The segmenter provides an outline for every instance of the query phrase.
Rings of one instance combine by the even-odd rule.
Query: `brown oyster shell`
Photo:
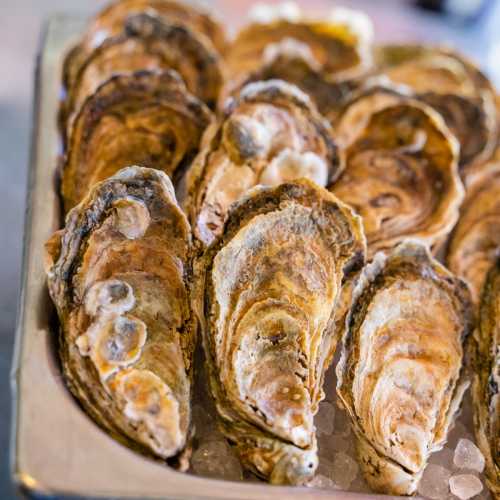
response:
[[[328,185],[339,175],[342,167],[335,144],[330,135],[330,127],[304,93],[294,86],[279,80],[251,83],[243,89],[238,97],[229,101],[219,121],[205,136],[203,149],[187,174],[185,185],[181,190],[185,193],[183,204],[191,222],[195,236],[206,246],[220,233],[229,206],[257,184],[272,185],[302,177],[308,177],[319,184]]]
[[[498,259],[492,266],[487,276],[482,293],[478,327],[475,332],[471,343],[473,376],[472,391],[475,412],[474,419],[477,443],[485,458],[486,467],[485,472],[487,484],[495,499],[500,497],[500,397],[499,393],[500,379],[500,263]]]
[[[466,285],[433,259],[425,247],[417,242],[404,242],[389,255],[377,254],[372,263],[365,267],[353,293],[353,299],[346,323],[346,332],[343,339],[341,360],[337,366],[338,385],[337,392],[351,419],[356,439],[358,459],[366,480],[374,491],[391,494],[406,495],[414,494],[430,454],[442,448],[450,425],[458,408],[467,384],[461,380],[461,370],[466,336],[472,327],[472,317],[468,291]]]
[[[475,175],[470,177],[465,200],[461,208],[460,218],[452,233],[448,246],[446,261],[448,267],[455,273],[467,281],[470,287],[474,303],[478,305],[487,270],[491,267],[500,248],[500,160],[483,166]]]
[[[376,89],[353,102],[341,116],[336,128],[340,143],[345,146],[345,168],[340,177],[329,189],[344,202],[349,204],[362,216],[370,257],[378,250],[392,248],[408,236],[430,245],[437,243],[450,232],[458,218],[458,211],[464,195],[457,169],[458,146],[439,115],[429,107],[390,90]]]
[[[61,190],[66,211],[79,202],[94,183],[104,179],[131,163],[159,169],[171,176],[175,182],[197,154],[202,134],[211,121],[212,115],[206,106],[188,92],[177,73],[169,70],[164,72],[153,72],[145,71],[114,76],[98,88],[96,92],[86,100],[75,120],[63,166]]]
[[[92,51],[79,69],[68,91],[67,97],[63,104],[62,121],[71,120],[71,115],[76,115],[87,97],[93,94],[100,85],[116,74],[131,73],[141,70],[161,70],[172,69],[178,72],[190,92],[206,103],[210,107],[214,107],[222,84],[222,69],[220,57],[213,47],[202,42],[196,34],[183,25],[169,24],[154,16],[144,13],[128,17],[124,22],[123,31],[113,37],[108,38]],[[66,126],[68,131],[72,128],[70,123]]]
[[[198,281],[196,297],[196,310],[201,322],[210,381],[223,432],[235,448],[244,466],[273,483],[300,484],[312,477],[317,465],[317,451],[313,419],[323,394],[321,389],[325,370],[332,358],[337,340],[334,323],[343,285],[363,263],[365,246],[360,220],[350,209],[325,190],[306,179],[271,188],[257,187],[232,208],[222,233],[198,263]]]
[[[465,178],[473,166],[486,160],[492,155],[496,144],[497,126],[494,89],[485,76],[469,61],[451,50],[438,47],[427,47],[416,45],[387,45],[377,49],[377,59],[379,70],[396,83],[411,87],[419,99],[435,108],[443,117],[447,125],[460,142],[460,158],[459,163],[461,174]]]
[[[229,77],[236,80],[245,79],[247,75],[261,67],[265,63],[269,53],[270,45],[274,45],[271,51],[290,53],[286,46],[294,45],[297,52],[301,53],[307,52],[306,57],[311,65],[328,78],[341,79],[357,76],[365,72],[372,62],[371,52],[359,35],[345,25],[313,20],[303,20],[296,23],[281,19],[268,23],[252,23],[243,28],[237,35],[227,52],[226,60],[228,68]],[[282,75],[276,75],[285,80],[287,72]]]
[[[128,19],[136,15],[145,13],[158,18],[168,24],[180,25],[188,29],[194,34],[205,44],[213,47],[222,53],[226,47],[226,37],[222,25],[217,22],[206,12],[185,2],[173,0],[117,0],[97,14],[91,21],[87,27],[83,38],[79,44],[73,48],[66,58],[63,71],[63,78],[66,88],[72,88],[80,68],[95,49],[101,45],[107,39],[120,35],[123,31]]]
[[[183,458],[190,431],[190,398],[196,323],[190,307],[191,232],[187,219],[176,202],[172,184],[163,171],[129,166],[103,182],[95,185],[81,203],[67,215],[65,228],[54,235],[47,245],[47,270],[49,291],[57,310],[61,326],[60,341],[60,355],[65,381],[73,394],[96,423],[121,442],[141,452],[161,458],[177,459],[177,465],[185,469],[187,464]]]

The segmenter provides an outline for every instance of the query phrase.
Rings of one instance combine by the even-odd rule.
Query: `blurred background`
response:
[[[0,253],[0,378],[2,382],[0,389],[0,499],[15,498],[15,489],[10,485],[8,459],[11,403],[9,376],[15,327],[22,248],[22,239],[27,173],[29,165],[30,138],[32,122],[32,100],[34,71],[37,53],[41,45],[44,21],[53,13],[69,12],[86,17],[106,4],[105,0],[0,0],[0,17],[2,26],[0,32]],[[338,0],[304,0],[296,2],[313,13],[320,13],[335,5],[362,9],[374,20],[376,41],[422,41],[428,43],[445,43],[455,47],[474,59],[500,88],[500,2],[496,0]],[[252,2],[248,0],[219,0],[214,2],[206,1],[211,11],[228,22],[228,28],[231,34],[245,21],[245,14]]]

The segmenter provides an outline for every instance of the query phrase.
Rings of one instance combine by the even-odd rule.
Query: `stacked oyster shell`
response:
[[[191,465],[196,473],[242,479],[242,473],[276,483],[349,488],[359,466],[371,491],[395,494],[437,493],[427,487],[437,453],[461,424],[454,425],[471,379],[477,447],[465,438],[458,441],[455,462],[466,467],[475,453],[493,496],[499,496],[499,326],[500,166],[497,94],[485,76],[469,61],[447,48],[409,45],[374,46],[371,23],[364,14],[337,8],[320,20],[309,18],[294,7],[258,7],[253,20],[228,43],[222,26],[202,9],[173,0],[119,0],[97,15],[64,62],[65,95],[60,108],[62,201],[67,223],[47,244],[48,285],[60,319],[60,356],[67,385],[89,415],[112,436],[135,450],[185,470]],[[438,493],[467,497],[478,484],[455,474]],[[203,355],[194,355],[197,344],[203,345]],[[355,448],[357,463],[348,452]]]

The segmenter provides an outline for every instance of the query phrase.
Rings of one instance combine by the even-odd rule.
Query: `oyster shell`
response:
[[[475,175],[470,177],[465,200],[461,208],[460,218],[452,233],[448,246],[446,260],[447,265],[452,271],[467,281],[470,287],[474,303],[478,305],[487,270],[491,267],[500,246],[500,160],[483,166]]]
[[[124,23],[123,32],[102,42],[97,48],[93,50],[79,69],[68,91],[68,95],[63,105],[62,121],[78,112],[87,97],[93,94],[100,85],[116,74],[145,70],[161,70],[172,69],[178,72],[190,92],[206,103],[209,107],[214,107],[222,82],[222,70],[220,57],[213,47],[202,42],[197,35],[183,25],[167,24],[158,18],[149,14],[144,13],[128,17]],[[71,122],[66,129],[71,130]]]
[[[354,77],[364,73],[370,67],[372,62],[371,51],[368,44],[361,34],[352,29],[350,25],[326,21],[300,20],[293,22],[281,18],[268,23],[252,23],[243,28],[237,35],[227,52],[226,60],[230,78],[238,80],[245,79],[247,75],[256,70],[264,63],[272,61],[276,56],[283,55],[289,58],[298,59],[307,59],[310,66],[319,71],[324,75],[338,80]],[[277,76],[286,80],[287,71],[282,75]]]
[[[396,83],[404,84],[412,88],[420,100],[432,106],[442,115],[451,131],[461,143],[459,164],[461,172],[464,177],[472,166],[488,159],[494,151],[497,132],[496,113],[494,100],[495,92],[490,82],[472,63],[448,49],[415,45],[391,45],[379,47],[377,57],[380,70]]]
[[[430,454],[443,446],[450,425],[467,386],[460,378],[465,339],[472,326],[472,317],[467,286],[432,258],[424,246],[415,242],[404,242],[388,256],[378,253],[372,263],[364,268],[354,291],[351,308],[347,318],[340,362],[337,366],[337,392],[351,419],[356,438],[358,458],[366,480],[373,490],[384,493],[404,495],[414,494]]]
[[[209,377],[223,432],[236,449],[244,466],[273,483],[301,483],[313,476],[317,463],[317,451],[313,419],[323,394],[321,388],[325,370],[331,360],[337,340],[333,326],[343,284],[363,263],[365,244],[360,220],[352,211],[324,189],[303,179],[273,188],[256,188],[232,208],[222,234],[208,249],[198,265],[198,281],[195,308],[202,324]]]
[[[286,52],[277,52],[273,59],[267,60],[264,56],[264,61],[260,67],[250,73],[242,83],[233,80],[229,82],[223,92],[222,100],[229,95],[237,95],[241,88],[250,83],[277,79],[284,80],[298,87],[309,96],[316,106],[331,123],[339,111],[351,95],[354,90],[360,86],[361,78],[353,78],[337,81],[328,78],[308,55],[307,51]],[[289,39],[285,39],[281,45],[294,45]]]
[[[94,17],[87,27],[83,38],[80,43],[71,50],[64,63],[63,78],[66,88],[72,88],[79,70],[93,51],[109,38],[119,36],[123,31],[128,20],[138,14],[146,13],[151,16],[155,16],[167,24],[172,24],[182,26],[190,30],[201,42],[222,52],[226,47],[226,39],[223,27],[206,12],[185,2],[170,0],[117,0],[104,9]]]
[[[96,184],[80,204],[67,215],[65,228],[54,235],[47,245],[47,270],[49,290],[61,323],[60,354],[64,376],[70,390],[93,419],[116,439],[144,453],[163,458],[177,457],[181,468],[187,465],[181,456],[189,437],[192,361],[196,323],[190,307],[190,270],[191,236],[189,223],[176,202],[172,184],[164,172],[138,167],[129,167],[101,183]]]
[[[229,101],[220,120],[204,138],[204,148],[188,172],[183,190],[188,194],[182,203],[189,216],[195,236],[204,244],[209,244],[222,230],[223,222],[230,205],[257,184],[272,185],[302,177],[306,177],[323,186],[330,184],[339,174],[341,166],[336,147],[330,135],[330,127],[304,93],[294,86],[279,80],[251,83],[243,89],[238,97]]]
[[[329,189],[343,201],[352,206],[362,217],[371,256],[378,250],[391,248],[407,237],[412,237],[432,245],[447,235],[457,221],[459,208],[463,198],[463,188],[457,170],[458,146],[439,115],[429,107],[394,93],[377,91],[357,100],[342,117],[337,129],[341,143],[348,144],[345,153],[345,168],[340,177]]]
[[[482,295],[478,327],[474,333],[472,344],[473,378],[472,391],[475,414],[475,426],[477,442],[485,458],[487,484],[495,498],[500,498],[500,399],[499,391],[500,381],[500,261],[496,260],[488,273]]]
[[[79,202],[94,183],[108,177],[129,164],[138,164],[162,170],[172,177],[174,182],[189,165],[197,153],[202,134],[211,121],[212,115],[206,106],[188,92],[178,74],[172,71],[158,72],[143,71],[115,76],[106,82],[86,101],[75,120],[63,167],[61,189],[66,211]]]

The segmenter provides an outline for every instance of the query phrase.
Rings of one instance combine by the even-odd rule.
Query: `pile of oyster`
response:
[[[254,7],[251,21],[230,41],[223,26],[199,8],[173,0],[119,0],[97,15],[65,60],[59,121],[63,148],[60,185],[65,226],[46,243],[48,286],[60,320],[59,350],[66,384],[86,412],[111,436],[135,450],[184,471],[229,479],[263,479],[272,483],[363,490],[359,467],[370,491],[393,494],[468,499],[483,490],[479,472],[495,498],[500,498],[500,158],[497,91],[472,63],[448,48],[411,45],[375,46],[371,22],[362,13],[336,8],[320,20],[309,18],[292,4]],[[455,442],[453,477],[441,451],[448,442]],[[476,441],[462,423],[472,407]],[[473,403],[461,404],[470,385]]]

